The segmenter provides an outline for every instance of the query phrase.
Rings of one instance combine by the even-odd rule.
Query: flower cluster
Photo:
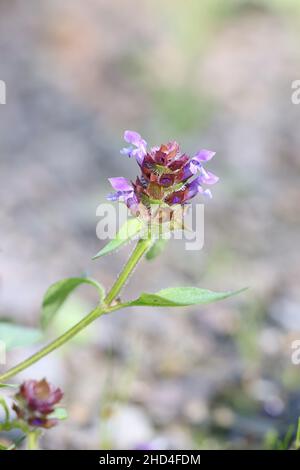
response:
[[[30,380],[26,381],[20,386],[19,390],[15,396],[16,403],[14,403],[13,408],[16,413],[18,418],[33,427],[51,428],[57,424],[57,420],[50,416],[55,409],[55,405],[62,399],[63,395],[61,390],[48,383],[46,379],[38,381],[36,380]]]
[[[141,175],[137,177],[135,182],[130,182],[124,177],[109,178],[110,183],[116,192],[108,195],[108,199],[114,201],[118,200],[125,203],[133,215],[138,216],[145,213],[145,208],[149,213],[151,205],[158,205],[172,211],[172,206],[184,206],[194,197],[198,194],[211,198],[211,191],[202,187],[206,185],[213,185],[218,181],[218,177],[212,173],[204,169],[203,164],[212,159],[216,152],[208,150],[201,150],[192,158],[185,154],[181,153],[180,148],[177,142],[170,142],[159,147],[153,147],[147,150],[147,142],[135,131],[125,131],[124,138],[131,146],[122,149],[121,153],[130,157],[135,157],[141,171]]]

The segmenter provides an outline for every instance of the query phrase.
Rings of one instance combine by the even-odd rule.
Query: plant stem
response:
[[[97,318],[102,315],[122,307],[122,304],[120,304],[110,308],[109,307],[105,308],[100,305],[92,311],[80,321],[60,336],[39,351],[9,370],[7,372],[0,376],[0,382],[12,377],[23,370],[27,368],[47,355],[64,344],[77,334]]]
[[[296,436],[296,440],[295,444],[296,450],[300,450],[300,416],[298,419],[297,433]]]
[[[27,435],[27,446],[28,450],[38,450],[39,446],[38,445],[38,440],[40,433],[37,431],[29,431]]]
[[[118,295],[122,289],[128,278],[142,257],[150,247],[152,243],[150,237],[145,239],[140,239],[137,244],[129,259],[121,272],[118,277],[116,281],[107,295],[104,301],[105,305],[110,305],[112,302]]]
[[[100,304],[92,311],[80,321],[60,336],[36,353],[9,370],[0,376],[0,383],[10,378],[29,367],[44,357],[64,344],[76,335],[91,323],[99,317],[112,311],[122,308],[125,304],[118,303],[112,307],[111,304],[118,295],[138,262],[150,247],[152,242],[148,239],[140,239],[126,264],[104,300],[104,304]]]

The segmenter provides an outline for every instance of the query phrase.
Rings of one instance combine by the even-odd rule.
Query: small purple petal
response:
[[[189,165],[190,172],[194,175],[198,172],[200,165],[198,162],[191,160],[190,164]]]
[[[192,182],[187,185],[187,191],[185,197],[185,202],[191,199],[197,195],[197,194],[201,194],[206,197],[210,199],[212,198],[212,194],[210,190],[208,189],[203,190],[202,183],[202,178],[203,177],[199,176],[192,181]]]
[[[126,201],[125,201],[128,208],[134,216],[135,215],[136,215],[139,209],[139,205],[138,200],[135,194],[133,194],[128,197]]]
[[[211,160],[216,153],[216,152],[204,149],[203,149],[198,152],[197,153],[193,159],[195,159],[199,162],[205,162]]]
[[[135,157],[138,163],[141,164],[142,164],[145,154],[146,156],[146,151],[142,148],[137,148],[127,147],[129,148],[124,148],[119,152],[123,155],[127,155],[129,158],[134,157]]]
[[[124,140],[129,143],[133,145],[138,147],[142,143],[146,144],[146,143],[142,138],[140,134],[134,131],[126,130],[124,133]]]
[[[203,192],[203,189],[201,185],[201,177],[196,177],[192,182],[187,185],[187,191],[185,197],[185,201],[186,201],[192,198],[198,194]]]
[[[183,181],[184,181],[192,176],[193,176],[194,172],[193,174],[190,168],[191,162],[188,162],[183,168],[182,182]]]
[[[182,179],[184,180],[196,174],[202,167],[201,163],[199,162],[194,158],[188,162],[183,169],[184,170],[183,177]]]
[[[211,190],[207,189],[205,190],[204,190],[202,194],[204,194],[202,195],[209,199],[212,199],[212,195]]]
[[[219,177],[212,173],[208,171],[204,170],[204,168],[201,168],[201,172],[200,176],[202,184],[205,184],[212,185],[218,182],[219,181]]]
[[[126,155],[130,157],[131,157],[132,149],[133,148],[123,147],[125,148],[121,149],[120,153],[124,155]]]
[[[195,175],[198,171],[202,169],[202,165],[201,162],[205,162],[210,160],[215,154],[216,153],[208,150],[200,150],[191,160],[188,164],[188,168],[191,174],[191,175]]]
[[[134,191],[133,189],[130,191],[118,191],[115,193],[111,193],[106,196],[106,199],[113,202],[118,201],[122,201],[126,203],[127,205],[128,200],[133,198],[134,196]]]
[[[109,193],[106,197],[107,200],[114,202],[118,200],[119,200],[122,195],[122,193],[121,192],[118,192],[114,193]]]
[[[132,150],[130,156],[134,156],[139,164],[141,165],[143,161],[144,157],[146,154],[147,153],[145,148],[144,147],[142,148],[137,148]]]
[[[115,178],[110,178],[108,179],[112,187],[117,191],[122,191],[120,192],[127,191],[133,191],[133,187],[132,186],[126,178],[122,177],[113,177]]]
[[[120,200],[125,202],[129,199],[128,198],[132,197],[134,193],[134,189],[133,187],[126,178],[122,177],[117,177],[113,178],[109,178],[109,181],[112,186],[116,191],[116,193],[111,193],[107,195],[107,200],[114,201]]]
[[[45,418],[41,418],[38,417],[30,419],[30,424],[33,426],[42,426],[44,424],[45,420]]]
[[[123,148],[120,153],[124,155],[126,155],[130,157],[135,157],[138,163],[141,164],[147,152],[147,142],[142,138],[140,134],[134,131],[127,130],[124,134],[124,140],[132,145],[137,148],[128,147],[130,148]]]

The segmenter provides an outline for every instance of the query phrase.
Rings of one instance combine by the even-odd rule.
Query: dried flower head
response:
[[[203,188],[203,185],[213,185],[218,181],[218,177],[212,173],[204,169],[203,164],[212,159],[216,152],[202,149],[192,158],[181,152],[177,142],[171,142],[147,150],[147,142],[135,131],[125,131],[124,138],[131,146],[122,149],[121,153],[130,157],[135,157],[141,172],[134,182],[130,182],[124,177],[109,178],[110,183],[116,192],[108,195],[108,199],[114,201],[118,200],[125,203],[133,215],[145,217],[145,214],[151,216],[151,206],[160,206],[159,219],[163,219],[166,214],[173,213],[175,206],[184,206],[194,197],[198,194],[211,198],[211,190]]]
[[[31,426],[36,427],[50,428],[57,424],[57,420],[48,416],[54,411],[56,404],[63,398],[63,393],[60,389],[55,387],[45,379],[39,381],[35,380],[30,380],[26,381],[20,386],[19,390],[15,396],[16,403],[12,406],[18,418],[24,421]]]

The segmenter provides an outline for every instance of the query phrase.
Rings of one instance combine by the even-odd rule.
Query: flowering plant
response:
[[[41,318],[42,331],[45,331],[61,306],[72,291],[81,284],[90,284],[97,289],[99,296],[99,304],[79,322],[39,351],[4,373],[0,377],[0,384],[27,368],[64,344],[101,316],[122,308],[135,306],[178,307],[208,303],[227,298],[242,291],[215,292],[197,287],[180,287],[163,289],[156,293],[141,293],[135,300],[120,300],[120,294],[129,276],[144,255],[152,253],[151,257],[160,251],[156,249],[158,240],[151,227],[153,223],[161,229],[167,221],[169,225],[168,230],[184,229],[184,221],[178,222],[178,213],[184,215],[192,198],[199,194],[204,197],[212,198],[211,190],[204,187],[213,185],[218,181],[218,177],[204,168],[204,164],[212,159],[215,153],[209,150],[200,150],[191,158],[180,151],[179,145],[174,141],[147,150],[147,143],[137,132],[125,131],[124,140],[131,145],[123,149],[120,153],[136,159],[140,173],[133,183],[122,177],[109,178],[109,182],[115,191],[107,196],[110,201],[118,201],[125,204],[133,217],[119,233],[94,257],[95,259],[115,250],[137,236],[137,243],[129,259],[108,293],[105,293],[104,287],[96,280],[84,277],[76,277],[64,279],[50,286],[43,299]],[[52,386],[45,380],[39,381],[31,380],[23,384],[15,396],[14,410],[23,429],[48,428],[56,424],[56,420],[52,415],[55,405],[62,397],[62,392]]]

